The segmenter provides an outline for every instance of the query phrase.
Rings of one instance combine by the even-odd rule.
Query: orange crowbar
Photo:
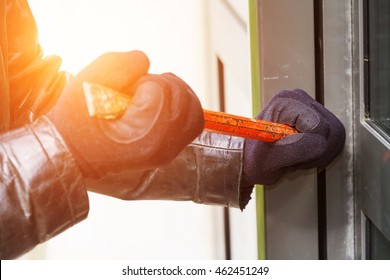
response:
[[[216,112],[208,110],[204,110],[205,129],[213,132],[268,142],[274,142],[292,134],[298,133],[297,130],[287,125],[233,115],[221,112]],[[125,94],[103,86],[96,84],[84,82],[83,85],[84,92],[87,102],[88,111],[90,116],[106,119],[115,119],[121,116],[131,103],[131,97]]]

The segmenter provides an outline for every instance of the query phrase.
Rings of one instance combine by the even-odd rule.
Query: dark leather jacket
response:
[[[40,116],[44,114],[54,105],[64,86],[66,79],[65,74],[58,71],[61,62],[58,57],[42,58],[43,53],[37,41],[36,25],[26,0],[0,0],[0,170],[0,259],[14,258],[26,252],[38,244],[48,239],[85,218],[88,212],[88,199],[83,180],[72,156],[58,133],[46,118],[33,122]]]

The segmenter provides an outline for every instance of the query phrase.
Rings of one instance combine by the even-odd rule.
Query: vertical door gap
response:
[[[324,58],[323,45],[324,41],[323,30],[323,0],[314,0],[314,21],[315,55],[315,82],[316,100],[322,104],[325,102],[324,87]],[[317,199],[318,221],[318,239],[319,259],[323,260],[327,259],[327,203],[326,180],[326,169],[317,169]]]
[[[217,61],[218,81],[219,103],[219,109],[221,112],[225,112],[225,74],[224,67],[223,63],[219,57],[217,57]],[[224,226],[225,248],[225,259],[227,260],[231,260],[231,244],[230,223],[230,217],[229,210],[226,206],[224,209]]]

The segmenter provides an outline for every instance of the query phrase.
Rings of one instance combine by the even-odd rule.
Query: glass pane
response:
[[[367,239],[367,259],[376,260],[390,260],[390,241],[386,239],[386,237],[377,229],[373,223],[368,220],[367,229],[368,238]]]
[[[370,119],[380,128],[390,136],[390,1],[386,0],[381,0],[371,1],[365,0],[365,7],[366,21],[365,28],[365,46],[366,76],[366,110]]]

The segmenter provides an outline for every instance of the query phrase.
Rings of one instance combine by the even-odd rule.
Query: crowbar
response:
[[[274,142],[292,134],[298,133],[297,130],[287,125],[234,115],[221,112],[217,112],[204,109],[205,129],[212,132],[219,133],[251,139],[267,142]],[[83,88],[87,104],[88,112],[91,117],[106,119],[111,120],[119,118],[131,104],[131,96],[101,85],[93,83],[83,82]]]

